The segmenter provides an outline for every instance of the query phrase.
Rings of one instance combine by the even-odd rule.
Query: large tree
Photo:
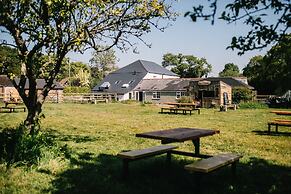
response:
[[[239,68],[238,66],[233,63],[229,63],[225,64],[224,68],[220,73],[219,71],[219,76],[222,77],[236,77],[240,75]]]
[[[285,37],[286,41],[277,44],[270,49],[265,56],[256,56],[252,58],[248,64],[243,70],[243,74],[249,78],[249,83],[257,89],[259,93],[268,94],[282,94],[287,90],[291,89],[290,79],[291,81],[291,35],[288,35]]]
[[[92,87],[93,87],[109,73],[118,69],[117,65],[116,67],[117,57],[115,56],[115,52],[113,49],[109,49],[109,50],[102,52],[93,52],[93,55],[91,59],[90,60],[91,73],[92,81]],[[99,48],[101,49],[101,50],[105,48],[104,46]]]
[[[184,55],[180,53],[176,55],[171,53],[166,53],[168,54],[163,55],[163,59],[162,63],[163,67],[170,67],[173,72],[179,75],[183,78],[190,78],[207,76],[211,71],[213,67],[209,64],[205,58],[199,58],[192,55]]]
[[[165,3],[165,0],[117,0],[115,1],[82,0],[0,0],[0,25],[1,33],[6,33],[12,37],[12,42],[10,38],[3,40],[1,44],[17,48],[22,73],[18,82],[15,81],[14,76],[9,76],[14,85],[17,89],[22,99],[28,110],[27,117],[25,123],[32,135],[39,129],[38,121],[42,110],[42,106],[48,93],[54,85],[54,81],[60,70],[63,60],[69,51],[82,52],[89,48],[97,49],[98,53],[103,51],[98,49],[101,44],[108,45],[104,50],[107,50],[115,46],[121,49],[125,49],[134,45],[132,37],[142,40],[142,35],[151,31],[151,27],[162,29],[164,28],[159,24],[160,19],[169,19],[174,15],[170,13],[170,6]],[[51,68],[45,68],[49,71],[45,78],[46,83],[41,93],[38,94],[36,88],[36,80],[41,74],[44,69],[39,59],[43,54],[56,57],[56,60],[51,64]],[[24,85],[27,80],[29,81],[29,90],[27,94],[24,89]],[[8,71],[4,73],[11,75]]]
[[[290,0],[237,0],[227,1],[209,0],[204,2],[204,4],[198,4],[194,5],[193,10],[185,13],[185,16],[190,16],[195,23],[199,17],[205,20],[210,20],[213,24],[216,19],[224,20],[228,23],[237,23],[242,22],[250,27],[249,32],[245,36],[233,37],[230,45],[228,48],[239,50],[238,54],[243,54],[247,51],[264,48],[271,44],[275,44],[278,42],[283,42],[286,34],[291,25],[291,7]]]

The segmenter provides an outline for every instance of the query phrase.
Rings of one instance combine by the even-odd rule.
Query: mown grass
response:
[[[283,193],[291,193],[291,145],[290,141],[291,135],[290,128],[279,127],[279,134],[272,133],[267,135],[267,121],[277,116],[270,113],[270,109],[240,109],[236,111],[220,112],[214,109],[203,109],[200,115],[178,115],[158,114],[159,108],[153,105],[142,105],[135,103],[123,104],[119,103],[90,105],[86,104],[46,104],[43,111],[46,117],[42,122],[43,130],[47,132],[61,145],[67,145],[69,152],[62,157],[53,158],[49,156],[44,157],[37,166],[27,167],[14,165],[8,169],[5,164],[0,164],[0,187],[1,193],[41,193],[45,192],[54,193]],[[136,133],[161,129],[175,128],[176,127],[190,127],[219,129],[221,134],[201,139],[201,153],[212,154],[224,152],[232,152],[239,153],[244,156],[238,166],[236,179],[232,178],[229,168],[224,168],[214,173],[205,176],[201,184],[201,190],[197,190],[197,177],[185,171],[182,167],[195,159],[174,155],[171,167],[165,165],[165,155],[135,162],[130,165],[131,174],[127,180],[122,179],[121,175],[122,163],[115,155],[122,150],[142,148],[160,144],[158,140],[151,140],[134,137]],[[26,113],[0,113],[0,130],[10,127],[16,127],[25,117]],[[179,144],[180,149],[190,151],[194,149],[191,141]]]

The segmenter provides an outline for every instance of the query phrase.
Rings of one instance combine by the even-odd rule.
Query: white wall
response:
[[[161,79],[176,78],[180,78],[177,76],[164,75],[151,73],[147,73],[145,77],[142,79]]]

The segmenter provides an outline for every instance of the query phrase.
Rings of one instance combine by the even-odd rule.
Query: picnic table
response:
[[[178,108],[181,107],[185,107],[196,108],[197,106],[197,104],[193,103],[182,103],[170,102],[166,102],[162,104],[177,106]]]
[[[280,126],[291,127],[291,120],[281,119],[275,119],[268,122],[268,132],[269,134],[271,130],[271,126],[275,126],[275,129],[277,133],[278,131],[278,127]],[[287,116],[291,116],[291,111],[271,111],[271,113],[275,113],[276,115]]]
[[[211,156],[207,155],[200,154],[200,138],[217,134],[221,131],[217,130],[209,129],[187,128],[174,128],[172,129],[154,131],[136,134],[136,137],[147,138],[161,140],[161,144],[166,144],[176,142],[192,141],[192,142],[194,146],[194,152],[188,152],[177,150],[170,151],[174,154],[182,155],[187,156],[203,158],[207,158]]]
[[[22,104],[21,102],[11,101],[6,101],[5,100],[4,105],[3,107],[0,107],[0,110],[4,109],[5,110],[9,110],[10,113],[15,112],[16,109],[19,109],[24,111],[25,113],[26,111],[26,107],[24,106],[17,106]]]
[[[274,114],[280,115],[291,116],[291,111],[271,111],[271,113],[276,113]]]
[[[21,102],[9,101],[5,101],[4,103],[6,108],[7,107],[10,105],[16,105],[23,104]]]

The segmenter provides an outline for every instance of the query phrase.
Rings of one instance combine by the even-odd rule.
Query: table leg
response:
[[[196,139],[191,141],[193,142],[195,149],[195,155],[200,155],[200,138]]]

